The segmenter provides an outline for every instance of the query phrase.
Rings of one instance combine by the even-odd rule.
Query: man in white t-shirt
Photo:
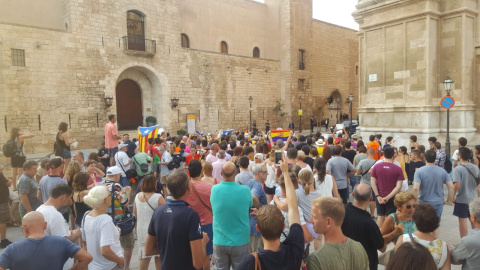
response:
[[[132,160],[129,158],[126,152],[128,147],[128,144],[122,143],[120,143],[118,147],[119,151],[115,154],[115,158],[114,158],[116,165],[122,169],[120,181],[120,184],[125,187],[130,186],[130,182],[127,178],[125,172],[130,169],[130,164]]]
[[[70,241],[75,242],[81,235],[80,229],[70,230],[67,223],[58,209],[72,205],[72,196],[73,192],[72,188],[65,184],[58,184],[52,188],[50,196],[48,200],[42,205],[38,207],[36,211],[42,213],[44,217],[47,224],[45,231],[45,235],[50,235],[64,237]],[[74,264],[73,258],[69,258],[64,265],[63,269],[70,269]]]

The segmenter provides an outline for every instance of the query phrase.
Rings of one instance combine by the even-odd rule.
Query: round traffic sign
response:
[[[440,102],[441,107],[443,107],[445,109],[451,109],[455,104],[455,100],[450,96],[446,96],[442,98]]]

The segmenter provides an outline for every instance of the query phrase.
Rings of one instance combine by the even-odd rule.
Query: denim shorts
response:
[[[69,150],[64,150],[61,156],[63,159],[71,159],[72,157],[71,151]]]
[[[207,255],[209,255],[213,254],[213,225],[211,224],[207,224],[205,225],[201,225],[201,228],[202,232],[208,233],[207,234],[210,240],[209,241],[206,246],[206,251]]]
[[[107,148],[107,153],[109,157],[114,157],[115,155],[118,151],[118,147],[114,147],[116,148],[108,149]]]

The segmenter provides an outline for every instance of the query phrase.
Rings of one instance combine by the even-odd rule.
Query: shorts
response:
[[[119,182],[123,187],[131,186],[130,185],[130,180],[126,177],[121,176]]]
[[[128,251],[133,250],[135,242],[135,239],[133,231],[131,233],[121,236],[120,237],[120,241],[122,248],[126,251]]]
[[[0,224],[5,224],[10,222],[11,221],[10,212],[10,208],[9,203],[8,201],[4,203],[0,203]]]
[[[115,147],[111,149],[107,149],[107,153],[109,157],[114,157],[115,155],[118,151],[118,147]]]
[[[201,228],[202,232],[208,233],[207,234],[210,240],[209,241],[206,246],[206,251],[207,255],[212,255],[213,253],[213,225],[211,224],[207,224],[205,225],[201,225]]]
[[[156,172],[157,174],[160,173],[160,166],[162,165],[154,164],[154,168],[153,166],[154,172]]]
[[[469,208],[468,204],[462,203],[455,203],[453,213],[453,215],[458,217],[459,218],[469,218],[470,215]]]
[[[15,156],[11,157],[11,164],[12,168],[23,168],[23,165],[26,161],[26,156]]]
[[[71,151],[69,150],[64,150],[61,156],[62,158],[67,159],[71,159],[72,157]]]
[[[269,195],[275,195],[275,193],[276,187],[270,188],[266,186],[265,187],[265,193]]]
[[[376,201],[377,215],[380,216],[388,216],[388,215],[396,212],[397,210],[394,204],[394,198],[389,199],[386,204],[380,204],[377,199]]]

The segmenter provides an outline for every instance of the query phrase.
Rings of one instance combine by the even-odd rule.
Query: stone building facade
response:
[[[223,128],[245,129],[249,124],[249,97],[252,96],[252,117],[261,128],[267,119],[276,127],[286,127],[288,122],[293,121],[298,129],[299,97],[302,97],[303,127],[308,128],[311,114],[317,119],[331,118],[331,123],[336,122],[336,113],[349,112],[344,101],[349,94],[357,95],[358,39],[356,31],[312,19],[312,0],[267,0],[263,3],[246,0],[159,0],[130,1],[76,0],[0,0],[0,127],[0,137],[6,140],[12,127],[19,127],[23,130],[38,135],[26,145],[26,153],[51,151],[59,123],[63,121],[69,123],[70,137],[79,139],[79,148],[96,148],[103,139],[104,126],[110,113],[118,115],[118,127],[121,133],[135,133],[135,126],[144,125],[146,116],[155,116],[159,125],[173,132],[187,127],[186,114],[194,114],[196,118],[196,130],[209,132]],[[324,100],[331,96],[338,98],[338,103],[327,105]],[[113,98],[112,106],[106,106],[107,98]],[[356,119],[357,96],[353,102]],[[178,98],[178,106],[171,105]]]
[[[457,147],[456,139],[461,136],[473,139],[480,125],[480,111],[477,107],[480,102],[480,24],[479,16],[480,0],[360,0],[353,15],[360,26],[359,37],[360,67],[360,100],[359,111],[361,123],[361,132],[365,134],[377,133],[402,135],[408,141],[409,134],[416,134],[425,143],[428,136],[437,136],[444,142],[447,124],[446,110],[440,107],[440,99],[447,95],[442,82],[449,76],[455,83],[451,94],[455,100],[455,105],[450,111],[450,128],[452,148]]]

